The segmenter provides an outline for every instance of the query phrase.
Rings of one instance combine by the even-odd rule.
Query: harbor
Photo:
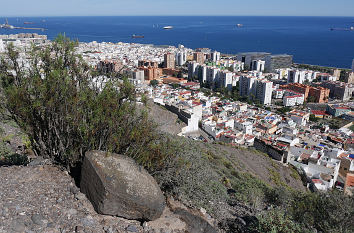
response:
[[[0,29],[17,29],[32,30],[39,30],[44,31],[47,29],[43,28],[29,27],[20,27],[14,26],[9,24],[7,19],[6,19],[4,24],[0,24]],[[31,22],[32,23],[25,22],[26,25],[26,23],[29,24],[34,24]]]

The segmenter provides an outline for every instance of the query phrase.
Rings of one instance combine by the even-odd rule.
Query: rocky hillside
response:
[[[0,167],[0,175],[2,182],[0,193],[0,233],[24,232],[29,233],[36,232],[57,233],[61,232],[110,233],[137,232],[147,232],[151,233],[164,232],[201,232],[197,231],[189,230],[188,219],[183,221],[184,216],[192,216],[187,209],[181,204],[173,200],[168,201],[169,207],[166,207],[161,217],[153,221],[147,222],[133,220],[129,220],[122,218],[97,214],[92,205],[83,193],[75,186],[74,181],[67,173],[52,165],[24,166]],[[202,223],[195,222],[195,226]],[[181,213],[185,209],[186,213]]]

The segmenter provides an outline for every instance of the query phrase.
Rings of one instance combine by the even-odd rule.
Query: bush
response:
[[[34,46],[30,53],[29,69],[19,64],[19,54],[11,44],[6,55],[1,61],[0,72],[2,82],[7,101],[7,107],[19,124],[29,136],[34,151],[46,158],[50,158],[68,168],[80,163],[86,151],[93,150],[101,150],[128,155],[134,158],[140,163],[148,167],[159,165],[166,156],[160,149],[160,135],[156,132],[154,124],[148,120],[146,112],[137,110],[135,100],[135,89],[126,79],[120,80],[114,80],[103,77],[95,77],[93,72],[90,68],[75,51],[76,43],[63,36],[59,36],[51,45],[40,48]]]
[[[289,212],[296,221],[308,227],[308,228],[313,227],[322,232],[353,232],[354,226],[353,220],[354,208],[354,198],[346,196],[337,191],[333,191],[326,193],[301,193],[293,197]]]
[[[283,211],[278,209],[275,209],[259,215],[257,217],[258,222],[254,223],[251,227],[250,226],[251,232],[268,233],[298,233],[311,232],[307,230],[300,224],[295,222],[288,217]]]

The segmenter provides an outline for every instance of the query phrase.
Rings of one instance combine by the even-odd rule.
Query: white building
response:
[[[199,65],[197,68],[197,73],[199,81],[203,83],[206,83],[207,79],[207,69],[206,65]]]
[[[293,92],[295,91],[289,90],[285,90],[283,98],[283,105],[287,107],[295,106],[298,105],[302,105],[304,102],[305,101],[304,94]]]
[[[0,53],[5,51],[5,47],[2,39],[0,39]]]
[[[256,82],[257,78],[256,77],[248,76],[241,76],[240,79],[240,96],[247,96],[251,97],[251,95],[256,95]]]
[[[253,60],[252,63],[252,70],[260,72],[263,72],[264,70],[265,65],[265,61],[261,60]]]
[[[270,104],[271,102],[273,87],[273,83],[267,80],[261,79],[257,79],[256,77],[250,76],[241,76],[240,79],[240,95],[242,96],[246,96],[251,98],[255,98],[261,101],[262,104]]]
[[[176,59],[175,59],[178,66],[181,66],[185,64],[187,60],[187,54],[185,52],[181,51],[177,53],[176,54]]]
[[[237,129],[245,134],[252,135],[253,124],[251,122],[238,119],[234,121],[234,128]]]
[[[304,83],[305,79],[305,71],[295,70],[289,70],[288,73],[287,82],[290,83],[302,83],[300,84]]]
[[[273,91],[274,95],[274,98],[277,99],[283,99],[283,98],[285,91],[284,89],[277,89]]]
[[[215,51],[211,53],[211,60],[214,62],[219,61],[221,56],[220,52]]]
[[[219,87],[227,88],[228,90],[232,90],[233,82],[233,73],[228,71],[222,71],[221,73],[220,71],[219,78],[219,83],[216,85]]]
[[[211,67],[207,67],[206,75],[206,79],[207,83],[208,83],[212,86],[214,86],[214,84],[218,82],[219,74],[220,70],[219,68]]]
[[[260,100],[263,105],[266,105],[271,104],[272,95],[273,87],[273,83],[269,81],[265,80],[257,80],[257,87],[256,98]]]
[[[188,77],[190,80],[194,78],[195,75],[196,77],[197,73],[197,68],[199,64],[194,61],[193,62],[189,62],[188,65]]]

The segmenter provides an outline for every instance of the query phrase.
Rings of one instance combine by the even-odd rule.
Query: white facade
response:
[[[211,67],[207,67],[206,78],[207,83],[211,84],[209,85],[213,85],[213,84],[218,82],[219,75],[220,69],[218,68]]]
[[[205,83],[207,80],[207,69],[206,65],[200,65],[202,66],[198,66],[198,77],[201,82]]]
[[[185,52],[179,52],[177,53],[176,54],[176,62],[178,66],[181,66],[185,64],[187,60],[187,56]]]
[[[214,62],[219,61],[221,56],[220,52],[215,51],[211,53],[211,60]]]
[[[287,107],[295,106],[298,105],[302,105],[304,103],[305,97],[304,99],[304,94],[296,93],[292,91],[288,90],[286,90],[284,94],[283,101],[283,105]]]
[[[250,77],[245,76],[241,76],[240,79],[240,96],[251,96],[251,94],[255,96],[256,92],[256,82],[257,78],[256,77],[248,76]]]
[[[261,60],[255,60],[253,61],[252,62],[252,70],[254,71],[263,72],[264,70],[265,65],[265,61]]]
[[[5,47],[3,42],[1,38],[0,40],[0,53],[5,51]]]
[[[251,98],[255,98],[261,101],[262,104],[270,104],[271,102],[273,87],[273,83],[267,80],[259,79],[255,77],[251,76],[241,76],[240,79],[240,95],[243,96],[247,96]]]
[[[260,100],[263,105],[266,105],[271,104],[272,95],[273,87],[273,83],[269,81],[263,80],[257,80],[257,91],[256,98]]]
[[[197,75],[197,68],[199,64],[193,61],[193,62],[188,63],[188,77],[189,79],[193,79],[194,76]]]
[[[233,82],[233,73],[227,71],[223,71],[221,72],[220,73],[220,74],[218,86],[225,88],[229,89],[227,90],[232,90]]]
[[[235,120],[234,128],[235,128],[241,131],[246,134],[251,135],[252,135],[253,124],[251,122],[245,121],[241,121],[243,120],[239,121]]]
[[[290,83],[302,83],[300,84],[304,83],[305,79],[305,73],[306,75],[305,71],[295,70],[289,70],[288,73],[287,82]]]

